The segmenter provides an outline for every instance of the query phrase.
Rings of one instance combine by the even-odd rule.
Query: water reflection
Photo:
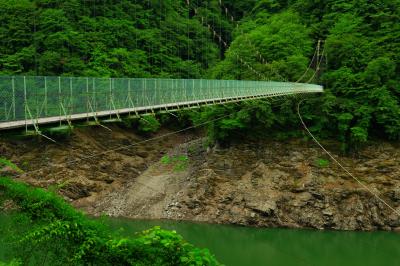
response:
[[[116,229],[123,228],[122,235],[128,235],[158,225],[165,229],[175,230],[187,240],[197,246],[207,248],[217,256],[218,260],[227,265],[254,266],[260,265],[277,266],[305,265],[310,266],[343,266],[347,265],[356,266],[400,266],[400,234],[389,232],[344,232],[283,229],[263,229],[234,226],[218,225],[168,221],[150,221],[119,219],[113,219],[108,222]]]

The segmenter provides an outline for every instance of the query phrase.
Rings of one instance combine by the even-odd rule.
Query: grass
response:
[[[174,168],[172,169],[177,172],[185,170],[187,168],[189,160],[188,156],[184,155],[175,155],[173,156],[165,155],[161,158],[160,162],[166,165],[173,165]]]
[[[24,171],[17,166],[17,165],[13,163],[9,160],[3,157],[0,157],[0,167],[2,168],[7,166],[9,167],[18,173],[23,173]]]
[[[316,163],[317,166],[321,168],[325,168],[325,167],[329,166],[329,162],[330,164],[329,160],[324,159],[320,158],[318,158],[315,163]]]

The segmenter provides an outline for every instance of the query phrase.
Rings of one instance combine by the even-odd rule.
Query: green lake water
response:
[[[400,266],[400,234],[391,232],[350,232],[278,229],[256,228],[171,221],[149,221],[116,219],[110,221],[114,229],[123,228],[122,235],[128,235],[158,225],[165,229],[175,230],[187,240],[199,247],[208,248],[217,258],[221,262],[228,266],[295,266],[382,266]]]
[[[228,266],[256,266],[260,265],[271,266],[352,266],[400,266],[400,234],[391,232],[350,232],[280,229],[254,228],[235,226],[205,224],[199,223],[152,220],[105,219],[115,231],[119,231],[122,236],[134,235],[137,231],[142,231],[158,225],[165,229],[174,230],[180,234],[188,241],[201,248],[208,248],[217,258],[221,262]],[[0,234],[0,260],[10,260],[7,248]],[[0,215],[0,230],[12,226],[12,221],[6,217]]]

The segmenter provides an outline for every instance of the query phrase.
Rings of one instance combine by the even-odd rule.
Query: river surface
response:
[[[400,266],[400,234],[392,232],[349,232],[282,229],[256,228],[187,222],[154,220],[105,219],[106,223],[123,236],[133,236],[136,232],[145,230],[155,226],[160,226],[164,229],[175,230],[191,243],[202,248],[207,248],[216,256],[219,261],[228,266],[306,266]],[[0,260],[10,259],[8,247],[3,241],[0,234]],[[0,231],[12,225],[12,221],[0,213]]]
[[[122,235],[129,235],[159,225],[164,229],[175,230],[191,243],[199,247],[208,248],[217,258],[221,262],[228,266],[304,266],[400,266],[400,234],[391,232],[347,232],[282,229],[254,228],[223,225],[217,225],[187,222],[165,221],[151,221],[120,219],[111,219],[110,224],[114,229],[123,228]]]

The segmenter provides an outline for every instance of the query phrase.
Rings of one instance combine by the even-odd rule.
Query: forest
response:
[[[352,152],[373,140],[400,141],[400,0],[385,1],[339,0],[234,0],[228,1],[210,0],[0,0],[0,75],[16,75],[157,78],[181,78],[243,80],[269,80],[314,83],[324,85],[324,93],[307,99],[302,103],[301,112],[311,131],[320,139],[331,139],[340,142],[342,152]],[[58,249],[41,258],[48,263],[61,258],[73,265],[95,265],[99,263],[121,265],[220,265],[207,250],[198,249],[187,243],[177,234],[156,228],[145,232],[133,239],[119,238],[73,209],[54,194],[31,188],[8,179],[0,178],[0,206],[12,198],[23,215],[12,217],[10,224],[17,222],[26,226],[33,224],[34,228],[22,239],[17,258],[26,261],[31,257],[30,245],[46,248],[59,240]],[[178,127],[203,123],[217,117],[228,116],[207,125],[209,141],[227,144],[245,138],[273,138],[304,137],[297,114],[298,98],[287,98],[282,101],[259,100],[202,108],[198,111],[182,111],[175,117],[157,116],[158,122],[148,118],[143,131],[156,131],[159,123],[170,124],[172,119]]]

